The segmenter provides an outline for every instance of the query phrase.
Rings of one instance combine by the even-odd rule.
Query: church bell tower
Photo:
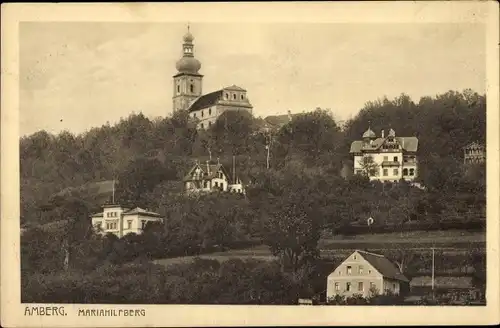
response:
[[[183,110],[187,109],[192,102],[197,98],[202,95],[202,83],[203,75],[198,73],[201,67],[201,62],[194,57],[194,47],[193,43],[194,37],[190,32],[190,28],[188,24],[187,32],[183,37],[183,55],[181,59],[177,61],[176,65],[177,73],[173,77],[173,111]]]

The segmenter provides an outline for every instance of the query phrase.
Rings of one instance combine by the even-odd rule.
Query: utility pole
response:
[[[435,272],[435,268],[434,270],[435,264],[435,250],[433,246],[432,251],[432,275],[431,282],[432,290],[432,294],[433,300],[435,295],[434,290],[434,282],[435,276],[434,278]]]

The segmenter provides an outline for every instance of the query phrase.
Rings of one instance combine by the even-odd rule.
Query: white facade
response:
[[[239,178],[234,175],[233,179],[220,163],[216,164],[209,164],[207,161],[206,165],[195,164],[184,178],[185,188],[186,192],[200,192],[198,191],[210,192],[215,190],[232,192],[241,193],[245,192],[243,184]]]
[[[122,207],[119,205],[107,205],[103,207],[103,212],[95,214],[91,218],[93,226],[96,232],[103,234],[112,233],[120,238],[130,233],[141,234],[143,230],[148,222],[162,222],[163,218],[157,213],[147,211],[138,207],[132,210]]]
[[[396,137],[394,130],[390,130],[389,134],[386,138],[382,130],[382,137],[377,138],[374,132],[369,129],[363,136],[363,140],[353,142],[351,146],[351,152],[354,162],[353,168],[354,174],[367,174],[370,180],[375,180],[392,182],[396,182],[402,179],[408,181],[412,181],[418,176],[418,163],[416,154],[418,147],[418,139],[415,137]]]
[[[388,259],[381,255],[357,250],[344,260],[327,278],[327,299],[334,297],[338,295],[349,297],[355,295],[361,295],[364,297],[372,296],[372,291],[376,291],[379,294],[400,294],[401,290],[401,284],[408,283],[408,280]]]

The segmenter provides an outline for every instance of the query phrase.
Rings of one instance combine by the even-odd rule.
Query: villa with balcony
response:
[[[361,140],[352,141],[350,152],[354,158],[354,174],[359,174],[368,176],[370,180],[375,180],[391,182],[396,182],[402,179],[408,181],[412,181],[418,176],[418,163],[417,158],[418,142],[418,138],[414,137],[397,137],[394,130],[390,129],[387,137],[382,129],[380,138],[369,128],[364,133]]]

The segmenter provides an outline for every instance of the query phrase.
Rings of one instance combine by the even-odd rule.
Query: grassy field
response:
[[[406,234],[402,236],[398,233],[349,236],[338,236],[321,239],[319,243],[320,251],[322,257],[344,257],[356,249],[367,249],[374,251],[388,249],[407,249],[427,251],[432,247],[445,250],[448,253],[462,253],[471,248],[485,248],[485,234],[478,232],[454,231],[446,231],[424,232],[420,231]],[[167,266],[182,263],[188,263],[197,257],[205,259],[214,259],[220,261],[224,261],[233,258],[250,259],[272,260],[276,258],[270,253],[268,246],[260,245],[250,248],[205,254],[198,256],[190,256],[155,260],[154,262],[160,264]]]

